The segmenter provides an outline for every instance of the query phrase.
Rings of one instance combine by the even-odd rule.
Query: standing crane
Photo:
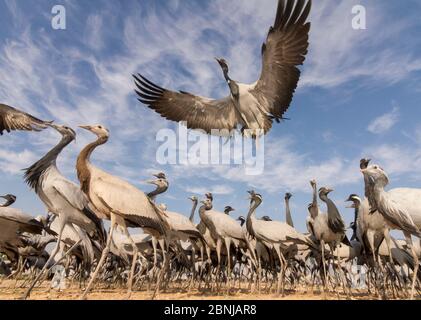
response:
[[[242,84],[230,78],[228,64],[225,59],[217,59],[231,94],[225,98],[216,100],[200,97],[183,91],[175,92],[162,88],[148,80],[143,75],[134,76],[139,101],[169,120],[187,123],[187,127],[191,129],[201,129],[210,134],[215,134],[212,129],[226,130],[231,131],[239,126],[244,135],[255,138],[270,131],[274,120],[278,123],[282,120],[292,101],[300,76],[300,71],[297,66],[302,65],[308,52],[310,23],[306,22],[311,10],[311,0],[279,0],[274,25],[270,28],[266,41],[262,47],[262,68],[260,79],[253,84]]]
[[[244,244],[244,238],[241,226],[232,218],[228,215],[224,213],[212,210],[213,208],[212,197],[207,194],[207,199],[202,202],[203,206],[199,210],[200,217],[207,229],[209,230],[212,237],[216,243],[216,250],[218,262],[218,275],[221,267],[221,253],[222,245],[224,245],[227,252],[227,278],[229,283],[231,276],[231,244],[233,243],[237,247],[243,242]]]
[[[320,199],[327,204],[328,209],[328,213],[322,213],[320,210],[317,199],[317,182],[313,179],[310,183],[313,189],[313,202],[310,204],[308,209],[310,214],[307,220],[307,227],[309,231],[316,239],[320,244],[323,269],[323,278],[325,289],[326,287],[327,273],[326,269],[325,252],[325,244],[328,244],[331,249],[332,254],[336,246],[342,241],[347,245],[350,245],[345,233],[345,225],[334,203],[328,198],[328,194],[333,190],[326,188],[321,188],[319,192]]]
[[[255,238],[270,249],[274,249],[280,262],[280,271],[278,274],[278,280],[277,293],[279,294],[282,286],[282,294],[283,292],[283,281],[286,265],[286,260],[282,252],[285,249],[289,247],[288,242],[296,241],[307,244],[311,247],[315,246],[310,239],[298,232],[288,224],[277,221],[267,221],[256,219],[256,209],[260,206],[263,201],[262,196],[253,191],[249,191],[250,197],[250,209],[247,217],[246,224],[247,230],[251,237]],[[260,275],[261,270],[259,270]]]
[[[166,238],[170,229],[168,224],[165,219],[165,214],[141,191],[129,183],[98,168],[91,163],[90,159],[93,152],[96,148],[108,142],[110,134],[108,129],[101,125],[94,126],[81,126],[80,128],[87,130],[97,136],[97,140],[87,145],[80,153],[77,160],[77,174],[83,191],[87,196],[97,211],[105,218],[111,220],[111,225],[109,233],[108,240],[96,269],[91,278],[82,298],[85,299],[93,284],[110,250],[110,246],[113,232],[117,226],[121,227],[132,244],[133,250],[133,259],[128,284],[128,293],[130,296],[132,289],[133,275],[135,268],[138,253],[138,249],[127,229],[129,227],[136,227],[143,228],[145,232],[157,237],[162,237]],[[153,298],[157,294],[165,267],[160,272],[156,289]]]
[[[388,192],[384,189],[389,183],[389,179],[387,174],[379,165],[372,165],[360,171],[367,176],[372,186],[372,191],[370,195],[372,202],[376,204],[376,208],[383,216],[391,229],[401,230],[404,234],[408,248],[411,253],[414,260],[414,268],[411,291],[411,299],[413,299],[415,291],[415,286],[419,268],[419,259],[411,236],[415,236],[421,239],[421,189],[414,189],[406,188],[394,189]],[[387,238],[389,251],[389,256],[392,257],[390,246],[390,242]]]
[[[106,236],[102,222],[91,208],[87,197],[84,195],[79,186],[72,182],[62,175],[57,166],[56,162],[59,155],[65,147],[75,140],[76,134],[73,129],[66,126],[62,126],[50,124],[48,125],[56,130],[62,137],[60,142],[44,156],[25,171],[24,177],[26,182],[35,192],[41,200],[46,206],[49,212],[60,217],[61,224],[58,228],[58,236],[57,243],[50,256],[49,260],[28,289],[24,295],[24,299],[28,298],[32,289],[41,277],[58,252],[60,245],[63,231],[66,226],[71,229],[82,238],[86,238],[86,233],[76,231],[74,224],[82,230],[104,243]],[[93,249],[91,245],[85,248],[87,258],[93,259]],[[86,240],[85,243],[91,243]]]

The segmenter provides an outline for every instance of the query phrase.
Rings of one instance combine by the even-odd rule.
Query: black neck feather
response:
[[[44,156],[30,167],[25,170],[24,178],[27,184],[38,193],[40,190],[40,188],[45,171],[52,166],[56,164],[56,159],[63,149],[73,141],[73,137],[69,136],[64,136],[59,143]]]

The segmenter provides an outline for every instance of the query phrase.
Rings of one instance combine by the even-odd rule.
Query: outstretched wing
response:
[[[253,90],[250,91],[257,99],[264,110],[268,114],[274,119],[279,122],[289,107],[298,84],[300,74],[300,70],[296,67],[303,64],[305,60],[305,56],[308,52],[310,23],[305,23],[308,17],[311,9],[311,0],[279,0],[278,5],[277,14],[274,26],[270,28],[266,43],[263,44],[262,51],[263,62],[261,75]]]
[[[45,121],[41,120],[27,113],[18,110],[12,107],[0,103],[0,135],[3,135],[4,131],[10,132],[15,130],[28,131],[40,131],[47,128],[47,124],[52,123]]]
[[[168,120],[179,122],[186,122],[188,129],[201,129],[210,134],[212,129],[216,129],[221,130],[226,129],[230,131],[236,128],[240,120],[237,116],[235,108],[230,97],[218,100],[214,100],[197,96],[186,92],[176,92],[165,89],[158,86],[139,74],[138,77],[134,75],[135,83],[137,88],[136,92],[139,97],[139,101],[146,105],[151,109],[155,111]]]

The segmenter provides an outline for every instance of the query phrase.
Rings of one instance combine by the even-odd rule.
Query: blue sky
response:
[[[95,153],[93,160],[96,165],[130,181],[143,190],[152,188],[144,183],[156,171],[167,171],[171,185],[170,192],[158,200],[166,203],[170,210],[188,214],[190,208],[189,195],[213,191],[215,195],[215,207],[220,210],[227,204],[238,209],[234,216],[246,214],[248,204],[245,191],[253,187],[264,196],[264,203],[258,213],[284,219],[283,194],[288,191],[293,193],[292,205],[293,217],[299,230],[305,231],[305,219],[311,192],[308,181],[314,178],[336,190],[331,194],[348,223],[353,220],[353,211],[344,208],[344,201],[350,193],[362,194],[363,184],[358,165],[362,156],[370,156],[390,174],[392,187],[416,187],[421,185],[421,37],[421,23],[417,14],[421,9],[420,1],[382,1],[326,0],[314,2],[311,18],[312,26],[309,51],[299,86],[287,116],[293,120],[275,126],[265,140],[265,172],[258,177],[244,175],[244,168],[224,166],[158,166],[154,156],[160,144],[155,138],[159,129],[175,127],[138,103],[133,92],[132,73],[140,72],[162,86],[216,98],[228,95],[228,90],[213,56],[224,56],[230,64],[232,79],[252,84],[260,73],[260,48],[269,27],[274,22],[276,0],[230,1],[154,1],[150,0],[102,1],[61,1],[67,11],[67,30],[59,31],[51,29],[51,9],[57,1],[0,0],[0,101],[30,112],[37,116],[75,127],[82,124],[103,124],[111,129],[110,142]],[[29,166],[57,143],[59,137],[52,129],[38,134],[17,133],[0,137],[0,194],[11,193],[18,195],[17,206],[34,215],[45,213],[44,206],[23,182],[21,169]],[[61,156],[58,165],[65,175],[76,181],[74,167],[77,154],[94,136],[78,130],[78,139]],[[363,3],[367,10],[367,30],[352,30],[352,6]]]

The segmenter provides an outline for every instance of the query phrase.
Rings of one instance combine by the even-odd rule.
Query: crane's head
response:
[[[314,179],[310,181],[310,184],[312,188],[315,188],[317,185],[317,181]]]
[[[159,178],[161,179],[150,180],[146,181],[146,183],[151,184],[157,186],[158,189],[168,189],[169,185],[168,181],[165,179],[163,179]]]
[[[47,125],[51,127],[52,127],[64,137],[67,137],[72,139],[73,140],[77,139],[76,138],[76,132],[71,128],[67,126],[57,125],[51,123]]]
[[[209,192],[205,194],[205,197],[211,201],[212,203],[213,199],[213,194]]]
[[[5,207],[6,207],[11,205],[16,202],[16,196],[9,194],[8,194],[4,196],[0,196],[2,198],[6,200],[6,202],[2,205],[0,206]]]
[[[99,138],[108,138],[110,133],[109,134],[109,130],[104,126],[100,125],[97,125],[93,126],[78,126],[81,128],[89,131],[93,133]]]
[[[228,215],[231,214],[229,213],[235,211],[235,209],[230,206],[226,206],[224,209],[224,213]]]
[[[168,208],[166,204],[160,204],[158,207],[159,209],[163,211],[167,211],[167,207]]]
[[[359,196],[355,194],[351,194],[347,200],[345,201],[347,202],[351,202],[353,203],[346,208],[355,208],[353,209],[359,208],[359,207],[361,203],[362,202],[360,197]]]
[[[264,216],[260,219],[263,221],[268,221],[266,222],[273,221],[269,216]]]
[[[261,195],[256,193],[254,190],[250,190],[252,191],[248,191],[250,200],[250,203],[256,203],[260,205],[263,201],[263,199]]]
[[[369,165],[371,161],[371,159],[368,159],[364,158],[360,160],[360,169],[362,170],[368,168]]]
[[[203,203],[203,208],[206,210],[211,210],[213,207],[212,201],[211,200],[207,198],[207,199],[201,201],[202,205]]]
[[[292,194],[288,192],[288,193],[285,194],[285,200],[290,200],[291,199],[293,195]]]
[[[218,63],[220,66],[223,72],[224,76],[227,82],[231,80],[228,75],[229,71],[229,69],[228,64],[226,60],[222,58],[215,58]]]
[[[244,216],[241,216],[236,220],[240,222],[241,226],[243,226],[246,221],[246,220]]]
[[[191,200],[193,202],[198,202],[198,198],[196,196],[192,196],[187,199]]]
[[[319,197],[327,196],[328,195],[335,190],[333,190],[333,189],[325,187],[323,187],[319,189]]]
[[[157,174],[152,175],[158,178],[159,179],[166,179],[166,174],[162,172],[161,172]]]
[[[366,168],[361,170],[362,174],[368,178],[373,184],[378,184],[384,187],[385,186],[389,184],[389,179],[387,173],[378,165],[371,165]]]

